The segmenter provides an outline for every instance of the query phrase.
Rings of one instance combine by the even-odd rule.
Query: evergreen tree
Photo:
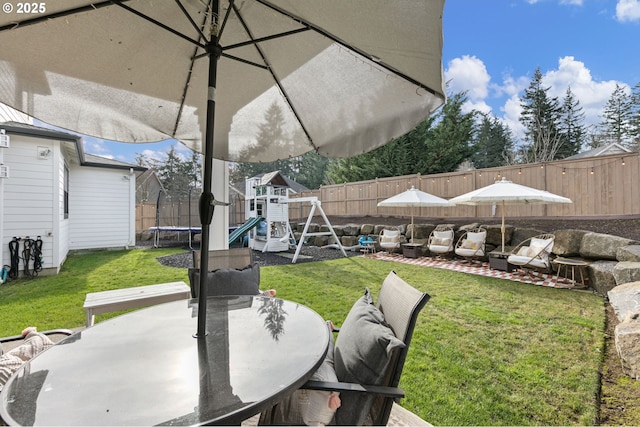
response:
[[[569,86],[562,103],[559,127],[560,135],[562,142],[557,152],[557,159],[565,158],[573,155],[579,153],[586,138],[586,131],[584,123],[585,115],[578,101],[575,97]]]
[[[476,148],[473,144],[474,125],[476,112],[462,113],[462,106],[467,100],[466,93],[462,92],[450,96],[444,106],[435,116],[436,124],[430,133],[432,137],[425,138],[422,152],[418,164],[420,168],[419,172],[425,174],[441,173],[454,171],[460,163],[470,158],[475,154]]]
[[[633,147],[633,135],[632,125],[633,111],[631,97],[625,91],[624,87],[617,84],[611,96],[605,105],[603,112],[603,126],[610,142],[614,142],[630,148]]]
[[[163,186],[171,198],[179,199],[188,197],[189,190],[197,186],[200,167],[193,164],[193,157],[185,162],[177,153],[174,146],[172,145],[164,162],[157,162],[155,167]]]
[[[475,142],[476,152],[471,159],[475,168],[488,168],[506,165],[513,156],[512,154],[514,143],[509,127],[503,124],[496,118],[487,114],[481,114],[481,121],[477,127],[475,134]]]
[[[440,112],[426,119],[410,132],[375,150],[352,158],[338,160],[330,166],[328,174],[331,183],[339,183],[419,173],[424,174],[442,173],[456,170],[458,165],[473,155],[475,148],[472,142],[475,112],[462,113],[462,106],[467,100],[465,93],[458,93],[449,97]]]
[[[560,136],[559,127],[561,107],[557,98],[548,96],[549,87],[542,87],[542,74],[539,67],[535,71],[529,86],[524,92],[521,102],[522,109],[520,121],[525,126],[525,143],[520,152],[521,160],[526,163],[545,162],[556,159],[562,140]]]
[[[632,115],[630,121],[630,131],[633,142],[631,148],[637,151],[640,149],[640,81],[632,88],[631,99],[631,105]]]

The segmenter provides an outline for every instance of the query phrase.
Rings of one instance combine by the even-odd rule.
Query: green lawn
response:
[[[516,282],[356,257],[338,260],[261,268],[261,288],[276,288],[279,297],[303,303],[339,325],[346,316],[352,304],[367,285],[376,296],[382,281],[391,269],[418,289],[428,292],[432,298],[420,315],[401,382],[407,396],[400,404],[434,425],[594,425],[597,421],[599,370],[603,356],[605,315],[602,299],[590,293],[540,287]],[[34,325],[42,329],[83,326],[85,315],[81,305],[87,292],[188,279],[186,270],[160,266],[155,257],[180,252],[176,249],[154,249],[150,250],[108,251],[71,255],[58,276],[14,281],[0,286],[0,336],[18,334],[25,326]],[[98,323],[110,315],[97,316]]]

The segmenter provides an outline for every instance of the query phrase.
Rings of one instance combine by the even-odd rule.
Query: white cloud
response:
[[[514,137],[518,139],[522,139],[524,135],[524,126],[520,123],[519,119],[522,109],[520,102],[521,102],[518,94],[513,94],[505,103],[501,109],[504,113],[500,120],[509,127]]]
[[[624,22],[628,21],[631,22],[640,20],[640,0],[619,0],[616,6],[616,17],[619,21]]]
[[[602,109],[611,96],[616,85],[628,86],[626,84],[612,80],[606,81],[594,81],[590,71],[583,62],[575,60],[574,56],[566,56],[559,59],[558,69],[546,72],[543,76],[543,83],[545,87],[549,86],[549,96],[556,97],[562,102],[568,87],[571,86],[571,90],[583,109],[585,116],[585,124],[588,125],[598,124],[601,120]]]
[[[531,76],[513,76],[505,73],[500,83],[493,83],[482,60],[474,56],[464,56],[448,62],[449,67],[445,72],[445,77],[449,83],[449,89],[455,93],[467,91],[469,100],[463,107],[464,113],[475,109],[482,112],[491,113],[509,126],[515,138],[522,139],[525,130],[519,120],[521,111],[520,98],[531,81]],[[571,56],[559,57],[557,69],[543,72],[543,87],[549,87],[548,95],[563,101],[567,88],[571,86],[571,91],[585,114],[585,125],[590,126],[600,123],[603,108],[618,84],[631,91],[627,84],[613,80],[603,81],[596,81],[585,64]]]
[[[83,136],[83,144],[85,153],[87,153],[106,158],[110,159],[114,159],[113,153],[111,155],[110,149],[106,146],[104,140],[96,138],[87,136]]]
[[[155,160],[162,162],[166,159],[167,153],[166,151],[154,150],[149,149],[145,149],[140,152],[140,154],[147,158]]]
[[[465,55],[461,58],[455,58],[448,63],[448,67],[445,71],[445,79],[449,84],[449,89],[456,93],[462,92],[466,91],[470,101],[475,102],[483,100],[488,97],[488,86],[490,77],[484,64],[481,60],[474,56]]]

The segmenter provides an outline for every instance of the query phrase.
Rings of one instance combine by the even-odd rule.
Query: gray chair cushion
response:
[[[373,304],[373,299],[367,287],[364,296],[356,301],[340,329],[336,342],[334,355],[335,359],[335,370],[339,381],[371,385],[382,385],[387,373],[387,368],[392,357],[395,349],[404,348],[405,344],[395,336],[385,321],[384,316]],[[341,393],[342,405],[336,413],[336,424],[361,425],[375,397],[352,393]]]
[[[258,295],[259,291],[260,278],[259,263],[255,262],[243,269],[219,269],[208,273],[207,282],[208,296],[243,295]],[[200,274],[199,269],[190,268],[188,272],[193,298],[198,297]]]

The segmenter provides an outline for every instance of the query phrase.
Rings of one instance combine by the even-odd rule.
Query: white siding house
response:
[[[38,274],[56,274],[71,250],[107,248],[126,248],[135,244],[135,172],[146,169],[137,166],[89,155],[84,153],[81,138],[74,135],[19,123],[0,123],[0,127],[10,139],[8,148],[0,148],[0,164],[8,168],[8,177],[0,179],[0,255],[3,265],[10,266],[15,262],[10,246],[15,237],[19,238],[19,253],[23,251],[25,238],[42,239],[42,271]],[[22,276],[25,261],[19,260],[19,269]]]

